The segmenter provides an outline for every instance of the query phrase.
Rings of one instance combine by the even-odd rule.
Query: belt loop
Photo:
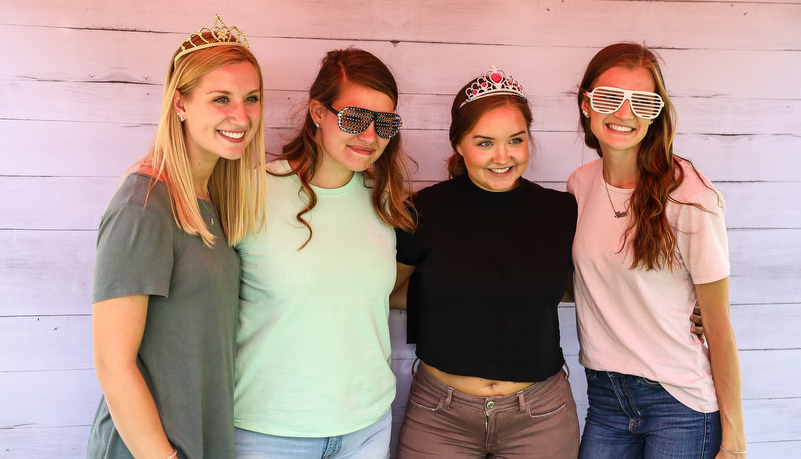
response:
[[[566,370],[567,378],[569,379],[570,374],[570,370],[568,365],[566,361],[565,361],[563,366]]]
[[[521,391],[517,393],[517,394],[519,405],[519,413],[524,413],[525,411],[525,397],[523,393],[523,391]]]
[[[418,364],[419,364],[420,360],[419,358],[415,358],[411,367],[411,374],[413,377],[416,376]]]
[[[448,394],[446,398],[443,403],[443,407],[446,411],[450,409],[450,405],[452,398],[454,390],[453,388],[448,386],[447,389],[448,390]]]

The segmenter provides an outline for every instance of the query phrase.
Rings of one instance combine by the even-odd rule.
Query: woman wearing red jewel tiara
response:
[[[420,364],[416,369],[398,444],[398,458],[489,457],[560,459],[576,459],[579,443],[578,420],[560,344],[557,308],[570,279],[572,268],[570,251],[576,220],[576,201],[567,193],[543,188],[521,177],[530,160],[532,113],[522,88],[515,79],[494,68],[468,84],[454,97],[450,135],[453,152],[448,169],[453,178],[420,191],[412,200],[418,217],[417,232],[398,231],[398,286],[410,277],[407,300],[409,342],[415,342]]]
[[[575,294],[580,345],[580,360],[587,372],[589,407],[579,456],[588,459],[745,457],[745,442],[743,430],[739,360],[729,316],[728,277],[730,272],[723,202],[719,193],[688,161],[672,153],[677,120],[655,54],[638,44],[621,43],[605,47],[590,61],[579,89],[578,104],[586,144],[602,158],[584,165],[571,175],[567,186],[578,202],[578,220],[573,250],[575,269]],[[696,300],[700,303],[708,349],[685,326]]]
[[[103,394],[90,434],[87,458],[234,458],[233,412],[235,336],[238,316],[239,260],[231,245],[241,240],[249,230],[256,230],[262,219],[263,176],[253,167],[261,164],[264,150],[262,107],[263,84],[259,66],[239,28],[227,28],[218,15],[214,25],[191,35],[174,54],[169,65],[161,115],[153,148],[123,180],[100,223],[93,291],[93,335],[96,372]]]

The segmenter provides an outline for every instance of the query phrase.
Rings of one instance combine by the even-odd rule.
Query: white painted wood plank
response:
[[[91,310],[91,285],[95,254],[96,232],[92,231],[0,231],[0,248],[5,256],[0,261],[3,280],[0,284],[0,316],[19,315],[88,314]],[[742,304],[757,305],[791,303],[801,303],[801,286],[793,280],[801,278],[801,269],[798,264],[801,247],[801,230],[729,230],[732,271],[731,278],[731,301],[733,305]],[[44,288],[34,288],[42,283],[44,272],[47,283]]]
[[[801,334],[797,333],[801,325],[801,304],[797,303],[787,304],[735,304],[731,306],[731,321],[736,336],[738,347],[741,351],[748,350],[754,350],[801,349]]]
[[[5,102],[0,108],[0,119],[108,123],[123,123],[129,125],[152,124],[157,122],[161,96],[153,86],[107,83],[102,84],[84,83],[26,82],[12,81],[0,86],[0,95]],[[681,133],[746,135],[763,134],[786,134],[801,135],[801,100],[747,99],[709,99],[676,97],[675,103],[679,111],[680,120],[679,128]],[[406,94],[399,105],[398,111],[404,117],[406,129],[446,129],[450,122],[448,109],[453,97]],[[578,112],[569,96],[543,96],[531,95],[529,99],[534,111],[534,130],[576,132],[578,119]],[[286,104],[287,99],[294,101],[301,97],[299,93],[271,92],[265,94],[265,126],[270,127],[294,127],[287,123],[287,113],[293,104]],[[767,116],[745,117],[741,113],[763,113]],[[103,135],[103,128],[98,128],[97,135]],[[119,101],[128,101],[123,108]]]
[[[798,262],[801,258],[801,230],[794,229],[790,230],[728,230],[731,269],[730,282],[730,296],[732,304],[801,303],[801,284],[796,280],[801,279],[801,267]]]
[[[0,177],[0,195],[7,197],[0,204],[0,229],[71,230],[96,230],[108,203],[116,189],[120,178],[96,177],[22,177]],[[801,206],[796,205],[796,197],[801,195],[801,183],[797,182],[720,182],[715,184],[723,194],[726,204],[726,223],[729,228],[768,229],[801,228]],[[524,176],[536,182],[555,176],[566,177],[576,165],[570,163],[553,149],[539,153]],[[447,156],[427,155],[416,159],[424,178],[438,180],[447,178],[446,163]],[[558,189],[564,189],[564,179],[560,179]],[[41,195],[46,195],[49,199],[42,199]]]
[[[574,47],[583,46],[589,41],[601,43],[635,39],[644,40],[656,46],[695,47],[724,49],[761,47],[791,49],[798,48],[801,38],[795,31],[801,14],[798,5],[781,2],[760,4],[725,2],[626,2],[626,15],[621,15],[619,1],[537,1],[515,0],[494,3],[488,8],[486,2],[455,0],[428,2],[421,0],[392,1],[356,9],[350,0],[319,2],[311,0],[285,2],[271,0],[244,7],[240,5],[218,5],[214,8],[231,24],[237,24],[248,36],[266,36],[362,40],[430,42],[479,42],[484,36],[489,44],[519,45],[537,43]],[[136,4],[114,4],[113,8],[101,0],[83,0],[80,8],[53,0],[34,0],[21,5],[13,3],[4,8],[3,24],[54,26],[65,28],[98,28],[178,33],[209,23],[207,8],[186,9],[180,2],[161,2],[149,4],[147,9],[138,9]],[[520,18],[527,27],[503,27],[511,17]],[[346,18],[353,27],[341,27]],[[666,23],[665,16],[677,18]],[[298,27],[299,18],[303,18],[303,27]],[[565,28],[566,23],[571,25],[568,33]],[[488,28],[487,23],[500,26]]]
[[[119,179],[102,177],[0,177],[0,195],[8,197],[0,205],[0,218],[2,229],[40,229],[97,230],[108,203],[116,190]]]
[[[0,284],[0,316],[25,315],[85,314],[91,313],[91,289],[96,249],[97,231],[0,231],[0,270],[2,277]]]
[[[355,45],[375,53],[393,69],[402,93],[452,95],[472,77],[484,72],[492,63],[504,68],[520,81],[531,96],[551,96],[575,90],[587,61],[606,41],[595,47],[568,47],[538,44],[514,46],[470,42],[464,43],[450,41],[443,43],[414,42],[397,45],[388,42],[250,37],[251,49],[260,61],[267,90],[306,91],[317,71],[320,60],[328,50]],[[7,26],[0,25],[0,34],[27,36],[26,40],[7,50],[17,65],[0,68],[0,80],[19,82],[60,82],[127,83],[149,87],[160,97],[170,57],[185,36],[179,34],[143,33],[128,31],[73,29]],[[664,59],[663,72],[672,97],[701,97],[730,98],[734,95],[756,99],[799,99],[801,90],[794,82],[801,69],[801,39],[798,51],[737,49],[711,50],[664,49],[658,52]],[[53,42],[60,42],[64,46],[52,46]],[[88,55],[86,49],[96,50]],[[485,32],[481,37],[492,37]]]
[[[24,427],[0,430],[0,456],[4,459],[57,458],[85,458],[90,428],[89,424],[80,426],[71,426],[36,428]]]
[[[90,315],[81,316],[42,316],[0,317],[0,372],[23,371],[69,370],[84,370],[93,368],[92,334],[92,319]]]
[[[151,144],[155,133],[155,125],[108,124],[100,122],[52,122],[0,120],[0,136],[6,141],[5,154],[0,155],[0,175],[66,176],[100,176],[118,179],[130,165],[143,156]],[[676,153],[688,158],[712,181],[796,181],[799,173],[791,165],[798,160],[801,149],[801,136],[726,136],[679,134],[676,140]],[[548,130],[534,130],[535,153],[525,177],[537,181],[565,181],[577,166],[597,158],[596,152],[586,149],[575,130],[556,132]],[[447,130],[443,129],[403,129],[404,148],[420,165],[416,180],[441,180],[447,176],[444,161],[451,153]],[[294,132],[293,128],[276,128],[265,129],[267,151],[276,152]],[[541,110],[535,109],[535,116],[540,117]],[[29,141],[37,139],[34,147]]]
[[[14,372],[0,372],[0,406],[4,407],[0,413],[0,432],[10,429],[37,427],[82,426],[91,424],[99,402],[101,392],[93,369],[85,370]]]

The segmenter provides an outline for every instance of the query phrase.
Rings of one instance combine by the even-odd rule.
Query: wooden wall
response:
[[[269,151],[276,151],[295,123],[294,114],[326,50],[352,45],[374,52],[394,69],[402,92],[399,111],[404,117],[405,146],[419,164],[419,186],[445,178],[444,160],[450,153],[447,139],[448,109],[455,91],[493,64],[517,77],[527,89],[535,114],[536,156],[526,177],[561,190],[569,173],[594,157],[576,136],[577,112],[570,94],[590,57],[606,43],[631,39],[657,48],[665,61],[665,80],[680,115],[677,152],[689,158],[725,193],[732,265],[731,310],[742,358],[748,450],[751,458],[801,458],[801,313],[801,206],[796,202],[801,190],[801,0],[732,1],[382,0],[318,0],[213,2],[206,0],[115,2],[103,0],[0,0],[0,36],[5,37],[0,68],[0,425],[0,458],[81,457],[100,394],[92,367],[90,297],[96,230],[100,218],[122,172],[146,151],[152,139],[160,105],[163,81],[171,54],[188,33],[211,23],[215,12],[244,31],[262,65],[266,84],[266,126]],[[394,312],[391,322],[399,387],[394,417],[401,422],[414,350],[404,344],[404,316]],[[573,372],[571,379],[581,415],[587,409],[583,373],[577,362],[574,309],[566,303],[561,310],[563,345]]]

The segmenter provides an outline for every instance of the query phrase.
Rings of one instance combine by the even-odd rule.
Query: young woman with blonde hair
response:
[[[230,246],[261,226],[263,219],[263,176],[260,172],[264,148],[262,110],[263,83],[259,66],[240,30],[226,27],[218,16],[214,26],[190,35],[170,60],[161,114],[153,148],[122,181],[100,224],[93,290],[93,335],[96,371],[103,394],[91,431],[87,457],[234,458],[233,427],[233,402],[235,337],[238,314],[239,259]]]

